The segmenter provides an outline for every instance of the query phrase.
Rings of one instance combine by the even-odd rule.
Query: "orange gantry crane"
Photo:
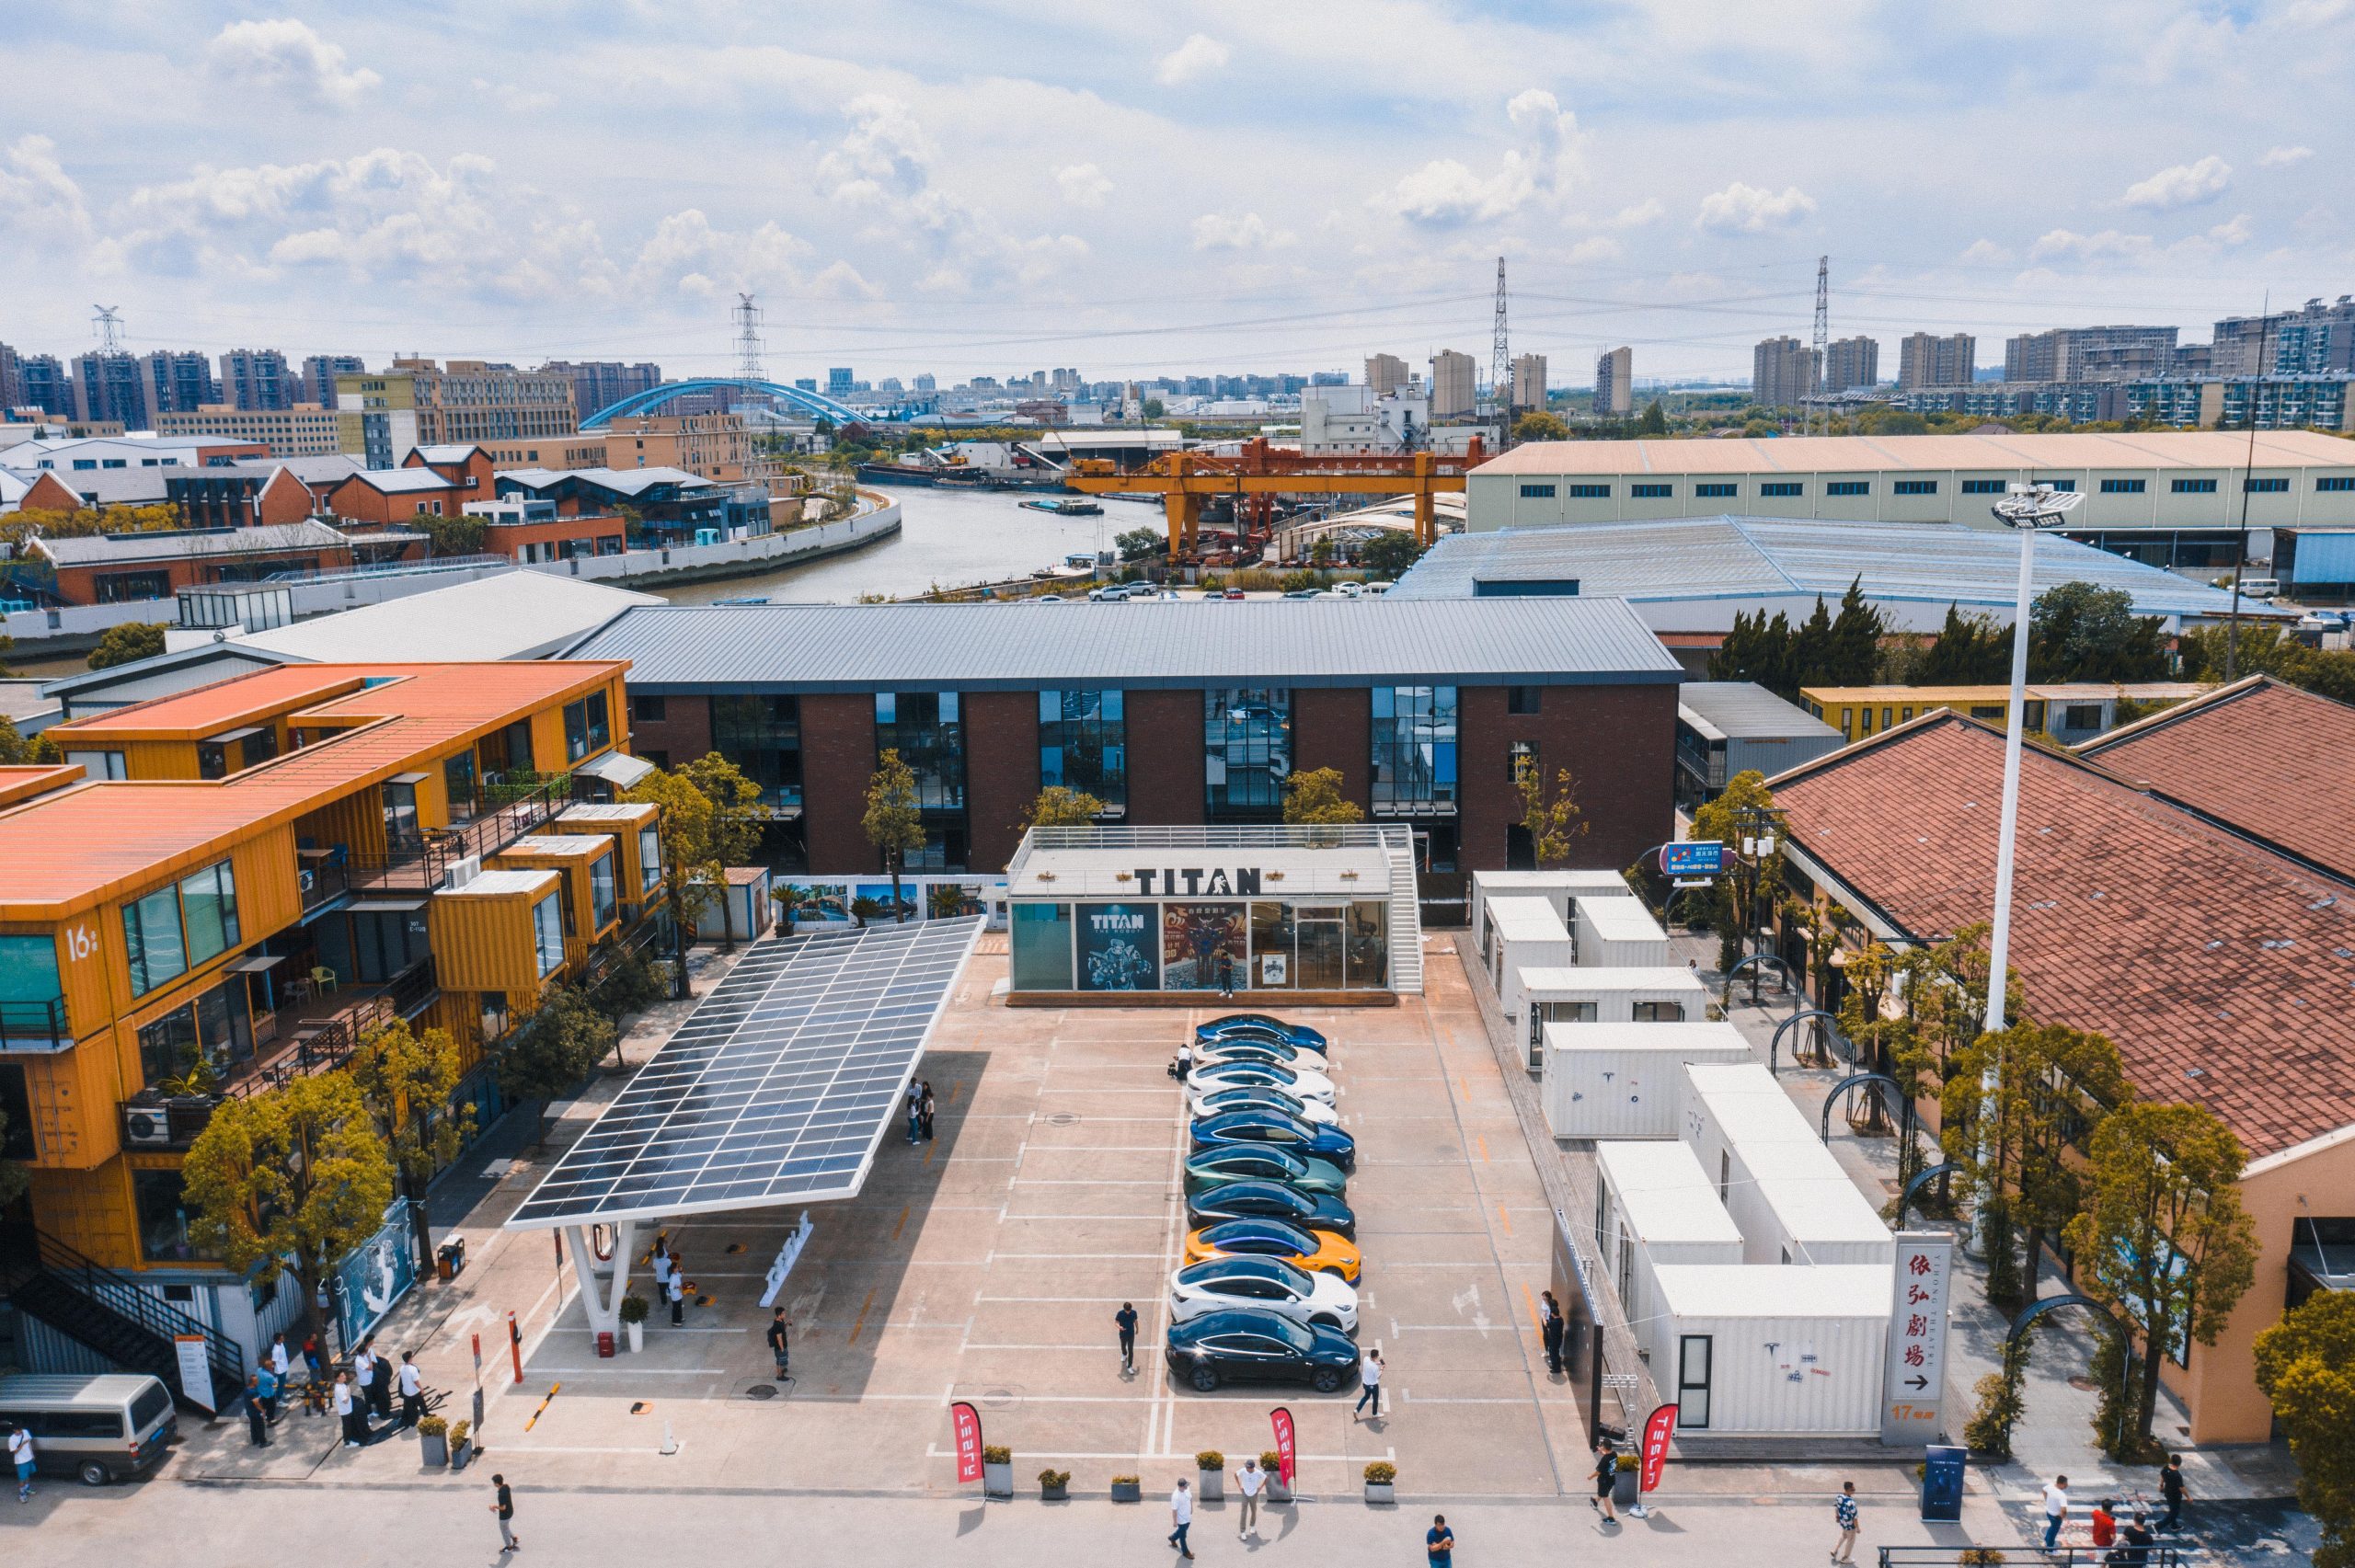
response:
[[[1234,457],[1183,451],[1159,456],[1139,470],[1123,472],[1106,460],[1077,460],[1066,482],[1070,488],[1086,493],[1159,494],[1165,505],[1172,565],[1199,555],[1200,519],[1209,498],[1223,496],[1235,498],[1239,531],[1246,525],[1247,511],[1263,526],[1270,520],[1274,497],[1284,494],[1362,494],[1414,497],[1415,539],[1426,546],[1437,540],[1434,495],[1464,491],[1465,475],[1485,459],[1483,444],[1476,436],[1461,456],[1423,452],[1396,454],[1350,453],[1309,455],[1271,446],[1265,439],[1253,439]]]

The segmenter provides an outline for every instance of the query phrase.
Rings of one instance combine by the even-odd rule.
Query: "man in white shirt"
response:
[[[1193,1514],[1193,1500],[1189,1482],[1182,1478],[1178,1481],[1169,1499],[1174,1527],[1166,1540],[1178,1549],[1184,1559],[1192,1560],[1194,1556],[1188,1544],[1188,1535]]]
[[[2043,1545],[2045,1551],[2051,1552],[2066,1520],[2070,1505],[2067,1489],[2068,1477],[2059,1474],[2053,1483],[2045,1489],[2043,1502],[2047,1523]]]
[[[404,1351],[396,1378],[396,1388],[402,1401],[401,1426],[404,1430],[415,1427],[424,1413],[421,1378],[409,1352]]]
[[[658,1301],[668,1300],[670,1281],[674,1266],[664,1243],[658,1241],[653,1251],[651,1264],[654,1280],[655,1296]]]
[[[332,1391],[333,1410],[341,1425],[344,1448],[358,1448],[362,1446],[361,1432],[364,1430],[366,1418],[359,1410],[349,1374],[339,1372]]]
[[[1361,1394],[1353,1412],[1353,1421],[1359,1412],[1362,1412],[1370,1401],[1373,1407],[1373,1419],[1380,1419],[1381,1401],[1380,1388],[1384,1367],[1380,1352],[1375,1349],[1368,1349],[1361,1367]]]
[[[363,1341],[352,1357],[352,1375],[353,1391],[362,1407],[373,1408],[374,1404],[373,1383],[378,1372],[376,1358],[369,1342]]]
[[[283,1333],[274,1335],[270,1350],[270,1360],[273,1372],[282,1386],[286,1383],[291,1364]]]
[[[1240,1540],[1256,1528],[1259,1500],[1267,1480],[1267,1472],[1260,1470],[1255,1457],[1246,1459],[1241,1471],[1235,1475],[1240,1501],[1240,1508],[1237,1536]]]

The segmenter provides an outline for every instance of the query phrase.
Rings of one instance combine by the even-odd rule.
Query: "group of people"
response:
[[[2156,1544],[2157,1532],[2177,1530],[2188,1494],[2179,1455],[2170,1455],[2160,1473],[2159,1483],[2165,1512],[2154,1528],[2139,1496],[2130,1516],[2120,1519],[2119,1499],[2111,1495],[2103,1497],[2089,1515],[2091,1546],[2106,1554],[2101,1561],[2126,1568],[2139,1568],[2149,1562],[2149,1549]],[[2043,1501],[2046,1526],[2042,1545],[2047,1552],[2053,1551],[2072,1509],[2067,1475],[2059,1475],[2045,1490]]]
[[[1259,1504],[1270,1473],[1260,1469],[1257,1458],[1246,1459],[1240,1470],[1227,1472],[1235,1483],[1239,1503],[1237,1539],[1248,1539],[1257,1528]],[[1177,1482],[1170,1498],[1173,1529],[1166,1540],[1186,1559],[1192,1560],[1189,1536],[1192,1520],[1194,1501],[1189,1482],[1182,1477]]]
[[[930,1081],[912,1081],[906,1092],[905,1109],[907,1123],[907,1141],[911,1146],[933,1139],[935,1131],[936,1104]]]
[[[339,1370],[330,1392],[334,1411],[339,1420],[345,1448],[359,1448],[374,1439],[370,1414],[387,1422],[394,1421],[393,1398],[397,1391],[402,1401],[398,1429],[412,1428],[426,1412],[422,1380],[410,1352],[402,1352],[396,1367],[376,1352],[373,1335],[362,1340],[349,1370]]]
[[[684,1262],[676,1249],[664,1237],[657,1237],[649,1254],[658,1299],[669,1303],[672,1323],[675,1326],[683,1325],[687,1286],[684,1273]]]

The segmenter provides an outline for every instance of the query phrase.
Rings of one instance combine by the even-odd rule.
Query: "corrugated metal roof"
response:
[[[361,469],[352,474],[350,478],[385,494],[438,491],[464,487],[461,484],[430,468],[420,466],[388,470]]]
[[[1702,719],[1723,738],[1841,738],[1835,728],[1753,682],[1689,682],[1680,687],[1679,706]]]
[[[2251,461],[2248,433],[2219,430],[2038,434],[1970,434],[1549,441],[1523,443],[1473,470],[1476,475],[1574,475],[1938,472],[2048,472],[2097,469],[2242,468]],[[2255,448],[2257,467],[2355,467],[2355,444],[2313,431],[2258,432]]]
[[[1150,687],[1511,681],[1535,684],[1672,681],[1682,669],[1625,602],[1608,599],[1431,601],[1266,600],[1226,602],[675,606],[635,608],[569,650],[569,657],[629,659],[633,691],[712,691],[1040,688],[1079,683]]]
[[[198,558],[313,548],[340,548],[347,543],[340,533],[314,521],[293,523],[195,532],[177,532],[37,540],[39,549],[59,566],[83,566],[153,560]]]
[[[1550,525],[1444,537],[1384,596],[1387,601],[1470,598],[1480,585],[1576,581],[1580,596],[1616,595],[1638,601],[1818,594],[1835,599],[1858,578],[1867,598],[1998,608],[2008,612],[2016,598],[2019,544],[2014,533],[1945,524],[1904,524],[1726,516],[1614,523]],[[2075,579],[2128,591],[2139,614],[2222,616],[2230,612],[2230,595],[2155,567],[2066,539],[2048,536],[2039,542],[2035,578],[2039,591]]]
[[[540,468],[523,468],[503,471],[497,475],[500,482],[534,491],[556,487],[569,480],[621,494],[635,495],[659,485],[676,485],[687,489],[718,489],[714,482],[676,467],[654,466],[642,469],[618,469],[604,467],[556,471]]]
[[[518,569],[256,633],[233,635],[236,646],[264,649],[284,657],[329,662],[387,658],[428,658],[448,661],[483,661],[539,657],[583,635],[630,607],[662,602],[652,595],[552,573]]]

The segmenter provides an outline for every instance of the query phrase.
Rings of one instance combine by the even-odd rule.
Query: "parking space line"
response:
[[[997,1351],[1057,1352],[1083,1351],[1097,1354],[1108,1354],[1108,1347],[1100,1340],[1083,1343],[1057,1343],[1026,1344],[968,1342],[963,1348],[972,1350]],[[1146,1345],[1142,1343],[1138,1346],[1139,1353],[1164,1348],[1160,1344]]]
[[[1166,1254],[1144,1253],[1019,1253],[992,1252],[990,1259],[1089,1261],[1129,1261],[1156,1258]]]
[[[1179,1454],[1165,1448],[1154,1451],[1051,1451],[1024,1447],[1024,1458],[1101,1460],[1140,1460],[1149,1462],[1163,1462],[1194,1458],[1193,1454]],[[1372,1457],[1370,1451],[1352,1454],[1301,1454],[1295,1458],[1307,1462],[1361,1463]],[[954,1450],[943,1450],[932,1444],[926,1450],[927,1459],[955,1459]],[[1255,1402],[1263,1402],[1265,1395],[1256,1391],[1237,1397]],[[1385,1447],[1380,1458],[1395,1461],[1396,1447]],[[1223,1396],[1212,1394],[1203,1398],[1217,1399]]]
[[[874,1298],[875,1289],[871,1288],[867,1292],[846,1344],[855,1344],[859,1337]]]
[[[1505,1205],[1500,1200],[1497,1206],[1497,1212],[1507,1234],[1511,1234],[1512,1230]]]
[[[912,1204],[903,1206],[902,1212],[894,1227],[891,1239],[895,1242],[899,1241],[905,1224],[912,1209]]]

